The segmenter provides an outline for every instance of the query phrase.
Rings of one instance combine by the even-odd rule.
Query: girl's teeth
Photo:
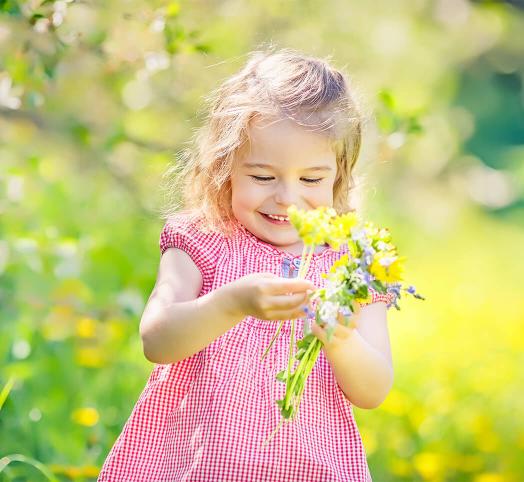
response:
[[[268,218],[269,217],[276,220],[283,221],[287,221],[288,219],[288,217],[278,216],[268,214]]]

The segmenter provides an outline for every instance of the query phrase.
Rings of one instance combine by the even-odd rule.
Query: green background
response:
[[[524,305],[522,285],[524,233],[524,17],[522,2],[468,2],[464,0],[423,0],[390,2],[241,0],[174,2],[158,1],[90,1],[52,2],[0,0],[0,460],[0,469],[12,453],[28,457],[27,463],[12,462],[0,472],[0,480],[93,480],[134,405],[152,367],[142,354],[138,326],[142,310],[153,286],[158,266],[162,175],[203,119],[203,97],[244,64],[248,52],[263,44],[295,48],[312,55],[328,56],[351,76],[366,119],[364,148],[358,166],[359,206],[362,216],[390,229],[401,254],[407,257],[405,277],[427,300],[401,299],[401,311],[389,310],[389,324],[395,368],[395,384],[384,404],[372,411],[355,409],[374,481],[435,481],[513,482],[524,480],[524,431],[522,395],[524,356]]]

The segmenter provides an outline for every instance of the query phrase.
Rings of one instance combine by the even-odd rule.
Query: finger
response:
[[[312,297],[316,290],[317,289],[311,290],[313,289],[308,289],[307,291],[306,289],[306,293],[308,300]]]
[[[333,343],[334,338],[339,341],[344,340],[350,337],[353,332],[353,328],[346,327],[342,325],[338,324],[335,327],[330,340],[328,340],[327,331],[326,327],[322,327],[316,323],[312,323],[311,329],[313,334],[321,341],[325,344]]]
[[[315,336],[325,345],[327,341],[327,334],[324,328],[321,327],[321,326],[316,323],[312,323],[311,326],[311,330],[314,336]]]
[[[261,272],[256,274],[262,277],[271,278],[279,278],[279,276],[273,273],[269,272]]]
[[[302,319],[306,320],[306,314],[301,307],[294,310],[279,310],[271,312],[268,319],[273,320],[283,320]]]
[[[302,292],[306,292],[308,290],[315,290],[316,288],[314,284],[311,281],[302,279],[294,279],[280,278],[277,280],[270,280],[270,292],[277,295],[281,294]]]
[[[351,328],[356,328],[358,323],[358,315],[354,315],[347,317],[346,317],[340,313],[339,313],[337,317],[338,322],[338,326],[346,327]]]
[[[272,296],[270,302],[273,309],[281,311],[282,310],[290,310],[297,309],[307,302],[307,298],[306,294],[302,293],[295,293],[297,294],[285,295],[278,295]]]
[[[350,326],[346,326],[339,324],[337,324],[335,328],[334,335],[339,339],[345,339],[349,337],[352,333],[354,329],[350,324]]]

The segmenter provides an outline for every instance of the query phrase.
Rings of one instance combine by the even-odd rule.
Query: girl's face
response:
[[[249,128],[250,143],[238,154],[231,177],[232,195],[232,211],[237,220],[260,239],[288,252],[300,255],[303,245],[298,234],[287,218],[287,208],[292,204],[301,209],[312,209],[322,206],[333,206],[333,187],[336,175],[336,155],[329,145],[327,137],[319,133],[307,131],[289,119],[283,119],[276,121],[257,121],[252,123]],[[285,220],[272,219],[269,215],[285,217]]]

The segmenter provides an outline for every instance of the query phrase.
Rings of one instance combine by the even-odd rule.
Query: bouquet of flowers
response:
[[[293,345],[296,320],[292,320],[290,342],[289,361],[286,369],[277,374],[277,380],[286,384],[284,399],[276,401],[283,417],[280,424],[270,438],[274,435],[284,420],[293,420],[296,416],[307,378],[312,370],[322,347],[322,342],[312,333],[309,320],[325,327],[328,341],[332,336],[337,324],[341,320],[346,326],[350,326],[350,319],[354,312],[357,303],[371,301],[371,289],[383,294],[389,292],[394,294],[393,306],[399,310],[398,301],[401,297],[401,291],[420,299],[425,299],[411,286],[403,286],[400,282],[402,278],[404,257],[398,255],[396,247],[392,244],[390,232],[387,228],[377,228],[370,221],[360,225],[359,221],[354,213],[337,215],[335,209],[323,207],[308,211],[300,210],[293,206],[288,209],[289,220],[297,230],[304,244],[298,277],[303,278],[308,269],[315,247],[326,243],[338,251],[343,244],[348,246],[348,253],[341,256],[332,266],[329,272],[322,275],[326,280],[324,287],[317,290],[312,294],[310,300],[314,309],[305,309],[307,317],[304,329],[304,337],[297,342],[297,350],[294,354]],[[281,322],[262,358],[266,356],[281,330],[284,321]],[[293,372],[294,362],[298,363]]]

